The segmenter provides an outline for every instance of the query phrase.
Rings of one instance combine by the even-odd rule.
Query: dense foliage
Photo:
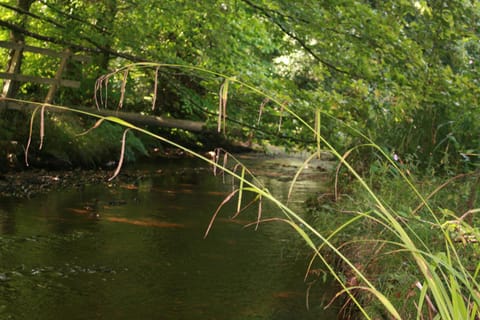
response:
[[[479,41],[480,9],[478,2],[469,0],[439,1],[303,1],[270,0],[190,1],[167,1],[152,5],[151,1],[43,1],[20,0],[3,2],[0,6],[1,22],[0,39],[25,40],[26,44],[62,50],[66,47],[94,57],[90,64],[70,65],[68,71],[70,77],[82,81],[81,90],[63,88],[54,101],[59,104],[92,106],[96,78],[131,62],[146,61],[193,66],[235,77],[269,92],[296,112],[313,120],[317,109],[332,117],[322,117],[322,133],[339,148],[345,150],[361,141],[349,136],[351,128],[360,129],[392,154],[398,154],[403,162],[424,167],[447,169],[471,166],[478,159],[480,139],[480,114],[478,105],[480,49]],[[219,88],[223,80],[201,72],[176,69],[161,68],[155,77],[155,69],[130,71],[126,79],[124,108],[133,111],[168,115],[196,120],[212,119],[218,108]],[[282,107],[267,102],[246,89],[232,86],[229,93],[228,110],[230,133],[265,141],[277,139],[307,145],[315,139],[296,122],[283,119]],[[53,76],[59,62],[42,55],[26,54],[22,67],[22,74]],[[41,100],[47,90],[40,85],[26,84],[20,90],[19,97]],[[122,74],[109,86],[111,106],[118,104],[122,90]],[[2,48],[1,63],[7,66],[8,52]],[[155,111],[151,110],[152,99],[156,104]]]

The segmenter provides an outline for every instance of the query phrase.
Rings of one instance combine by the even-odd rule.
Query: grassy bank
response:
[[[309,223],[323,235],[333,234],[330,240],[338,249],[394,306],[402,319],[477,319],[479,294],[476,282],[478,274],[480,249],[478,242],[479,237],[477,208],[478,178],[475,174],[464,174],[451,177],[417,176],[410,174],[409,178],[416,189],[410,188],[402,176],[393,167],[385,166],[383,170],[370,172],[366,181],[394,218],[400,224],[396,227],[376,214],[378,204],[358,180],[337,181],[338,191],[336,202],[333,194],[320,194],[309,200]],[[373,319],[388,318],[385,306],[368,291],[364,282],[344,261],[337,259],[337,255],[330,255],[327,250],[324,254],[338,263],[337,269],[341,278],[367,314]],[[341,299],[343,316],[357,318],[360,310],[346,294]],[[409,248],[398,227],[404,229],[415,247],[416,253]],[[424,262],[428,272],[422,272],[416,252],[420,257],[420,261]],[[438,286],[437,293],[431,292],[434,285]],[[420,195],[427,199],[427,203],[421,202]],[[430,282],[425,275],[431,275]]]

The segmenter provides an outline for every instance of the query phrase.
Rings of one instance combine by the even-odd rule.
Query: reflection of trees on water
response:
[[[15,213],[14,211],[16,206],[15,202],[4,198],[0,204],[0,215],[1,235],[11,235],[15,234],[16,228],[16,224]]]

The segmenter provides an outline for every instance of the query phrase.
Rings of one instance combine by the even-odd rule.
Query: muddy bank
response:
[[[54,171],[42,169],[30,169],[28,170],[4,173],[0,175],[0,197],[8,197],[29,198],[55,190],[70,187],[82,188],[89,184],[108,183],[108,178],[112,175],[111,171],[103,170],[80,170],[80,169],[64,171]]]
[[[130,170],[126,171],[125,169],[133,167],[139,163],[146,162],[153,162],[158,161],[160,170],[162,161],[183,158],[189,158],[190,156],[181,150],[170,148],[172,149],[162,149],[160,152],[152,151],[150,157],[145,157],[136,162],[124,164],[119,176],[112,181],[108,181],[113,175],[117,165],[117,161],[111,161],[100,167],[94,169],[81,167],[73,168],[60,165],[50,159],[35,162],[30,167],[26,167],[18,162],[11,166],[4,166],[0,173],[0,197],[6,197],[29,198],[55,190],[66,188],[83,188],[88,185],[101,183],[106,185],[113,186],[120,183],[130,183],[140,179],[142,175],[141,173],[135,174]]]
[[[123,183],[134,183],[142,178],[142,172],[136,172],[131,169],[142,163],[156,163],[161,171],[163,162],[178,159],[193,158],[193,156],[181,150],[173,148],[165,148],[151,151],[149,156],[135,162],[124,164],[120,174],[112,181],[108,181],[114,174],[117,164],[114,160],[95,169],[81,168],[67,168],[50,161],[42,161],[30,167],[19,166],[7,168],[7,171],[0,171],[0,197],[8,197],[29,198],[55,190],[66,188],[82,188],[89,185],[100,183],[111,186]],[[265,165],[271,170],[280,167],[284,168],[287,181],[291,179],[304,164],[306,155],[302,153],[289,153],[282,149],[270,147],[263,152],[245,147],[233,148],[234,154],[243,154],[242,161],[248,162],[248,158],[265,157]],[[314,171],[331,172],[334,164],[329,153],[322,152],[322,160],[315,159],[309,162],[305,168],[310,168]],[[198,152],[209,158],[211,154],[203,150]],[[303,177],[309,180],[309,174],[304,172]],[[288,166],[289,170],[285,170]]]

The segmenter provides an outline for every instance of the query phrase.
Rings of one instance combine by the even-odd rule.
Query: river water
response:
[[[124,170],[122,177],[110,185],[91,185],[53,192],[27,200],[0,199],[0,319],[277,319],[335,319],[335,310],[321,307],[332,294],[328,285],[319,280],[311,286],[303,280],[309,257],[309,250],[302,250],[302,242],[290,227],[278,222],[261,224],[258,229],[243,226],[255,220],[258,210],[252,207],[234,220],[230,219],[237,203],[227,204],[219,214],[207,238],[203,237],[213,213],[232,188],[230,180],[214,175],[208,165],[193,159],[175,159]],[[281,198],[286,196],[290,180],[298,167],[271,158],[242,156],[269,189]],[[306,171],[296,189],[294,206],[301,210],[304,196],[321,188],[325,174],[315,167]],[[281,216],[274,208],[265,203],[261,212],[265,217]],[[305,307],[307,292],[309,308]]]

